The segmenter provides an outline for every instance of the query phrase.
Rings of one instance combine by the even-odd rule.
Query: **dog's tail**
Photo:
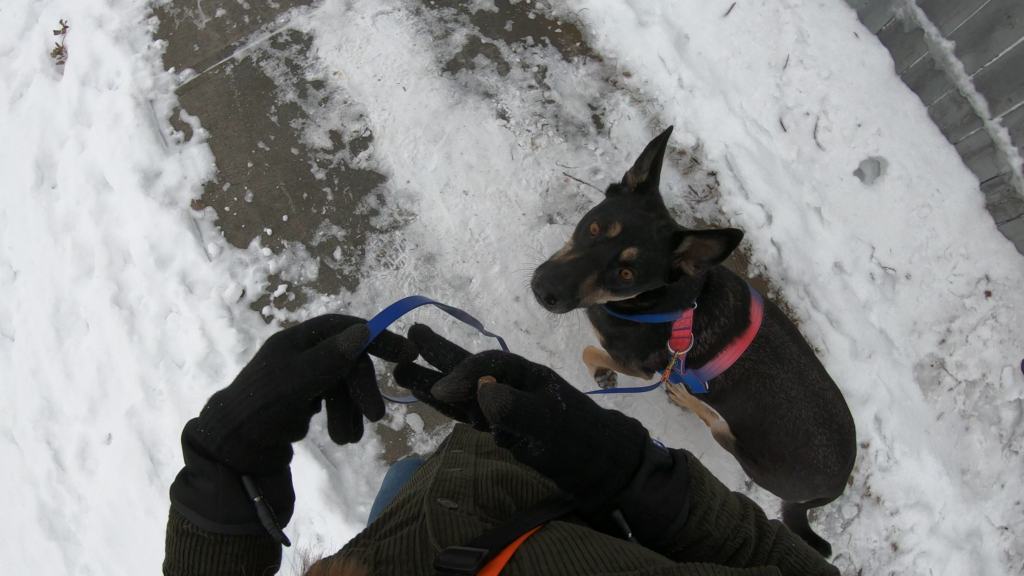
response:
[[[809,509],[825,505],[835,500],[838,496],[831,496],[803,502],[792,502],[784,501],[782,508],[782,521],[787,527],[827,559],[832,555],[831,545],[812,530],[808,522],[807,513]]]

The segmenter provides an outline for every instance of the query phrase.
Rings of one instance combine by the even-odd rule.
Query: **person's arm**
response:
[[[163,571],[166,576],[232,576],[277,574],[282,546],[268,533],[242,480],[243,475],[252,479],[276,517],[278,527],[283,528],[291,518],[295,500],[289,467],[293,452],[291,444],[305,437],[311,417],[326,403],[329,436],[338,444],[357,442],[363,435],[363,417],[377,422],[385,413],[372,362],[362,351],[371,334],[362,319],[331,314],[309,320],[272,336],[229,386],[211,396],[198,417],[186,423],[181,437],[185,465],[170,487],[171,508],[167,525]],[[367,347],[367,353],[394,362],[409,362],[419,354],[415,346],[405,339],[385,331]]]
[[[432,403],[467,415],[480,414],[486,421],[498,445],[511,451],[516,459],[555,481],[561,489],[575,496],[588,523],[608,533],[620,534],[610,514],[619,511],[639,543],[678,562],[703,562],[738,568],[775,567],[785,574],[838,574],[837,570],[778,521],[770,521],[754,502],[728,490],[690,454],[682,450],[668,450],[653,441],[641,423],[617,411],[604,409],[550,369],[509,353],[492,351],[460,358],[458,365],[431,361],[437,350],[449,350],[447,356],[459,357],[450,350],[457,347],[419,324],[409,331],[409,337],[419,348],[423,356],[443,372],[410,365],[396,367],[396,381]]]
[[[198,418],[187,422],[182,434],[182,449],[185,465],[170,487],[171,504],[165,540],[165,558],[163,569],[165,576],[277,574],[281,558],[281,545],[272,538],[260,521],[253,504],[245,491],[240,475],[205,452],[202,447]],[[265,499],[275,514],[278,526],[284,528],[291,518],[295,501],[289,466],[285,467],[280,473],[254,478]]]
[[[278,573],[281,557],[281,545],[277,543],[266,533],[254,535],[222,535],[202,530],[171,507],[167,526],[163,570],[164,576],[237,576],[251,574],[272,575]]]
[[[838,575],[839,571],[779,521],[768,519],[762,509],[747,497],[730,491],[687,450],[667,449],[651,441],[645,448],[642,463],[630,483],[617,499],[617,505],[640,543],[677,562],[703,562],[738,568],[774,566],[784,575]]]

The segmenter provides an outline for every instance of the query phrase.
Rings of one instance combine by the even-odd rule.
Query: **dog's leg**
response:
[[[601,389],[612,388],[617,387],[617,377],[616,372],[607,364],[614,364],[608,353],[593,346],[588,346],[583,353],[583,360],[587,367],[590,374]]]
[[[707,405],[689,392],[684,385],[667,383],[666,388],[669,396],[672,401],[692,411],[710,428],[713,438],[727,451],[735,456],[736,440],[727,423],[713,410]]]
[[[583,352],[583,361],[587,366],[589,372],[601,388],[614,388],[617,384],[617,377],[616,372],[649,380],[650,376],[622,366],[618,363],[605,351],[589,345]]]

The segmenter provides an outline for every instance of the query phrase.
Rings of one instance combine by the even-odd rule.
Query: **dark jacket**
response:
[[[595,529],[578,516],[551,522],[523,543],[501,574],[507,576],[548,574],[571,575],[613,574],[620,575],[836,575],[838,571],[779,522],[767,519],[761,508],[744,496],[730,492],[687,451],[674,450],[648,454],[636,480],[619,499],[624,513],[645,547]],[[377,520],[337,553],[364,565],[369,574],[431,575],[434,556],[446,546],[462,545],[557,490],[554,483],[514,459],[509,452],[496,446],[490,435],[459,424],[434,456],[411,478]],[[164,574],[170,576],[273,574],[280,561],[280,547],[265,535],[218,535],[202,530],[172,507],[167,532]],[[666,482],[665,469],[687,473],[689,497],[683,506],[668,503],[681,501],[671,491],[679,489],[678,482]],[[652,525],[662,534],[651,534]]]

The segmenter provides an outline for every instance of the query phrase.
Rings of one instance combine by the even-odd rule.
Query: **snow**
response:
[[[375,140],[358,160],[387,176],[379,226],[401,225],[371,237],[358,292],[318,296],[296,314],[266,307],[278,320],[340,310],[368,316],[406,294],[423,294],[464,308],[506,339],[512,350],[551,366],[582,388],[592,388],[578,355],[595,339],[581,314],[553,318],[534,303],[525,284],[533,267],[556,249],[601,193],[565,175],[602,187],[622,174],[656,130],[674,123],[673,153],[662,182],[666,201],[684,225],[702,221],[741,227],[757,271],[770,281],[845,394],[858,425],[859,461],[846,495],[821,511],[813,526],[832,543],[843,573],[1024,574],[1024,478],[1023,258],[996,230],[973,178],[913,95],[893,74],[889,55],[842,1],[745,2],[707,1],[580,0],[536,11],[581,24],[602,60],[564,61],[545,43],[500,49],[511,70],[504,76],[484,57],[473,74],[437,75],[470,33],[452,14],[399,2],[326,0],[314,9],[296,12],[290,25],[313,34],[323,78],[357,105]],[[242,251],[222,240],[209,209],[198,213],[188,208],[214,170],[199,118],[182,115],[199,135],[188,142],[170,126],[176,84],[191,76],[164,73],[144,0],[8,2],[0,10],[0,295],[0,492],[7,495],[0,547],[6,572],[49,574],[155,574],[162,559],[168,486],[181,465],[178,432],[211,393],[225,385],[274,329],[249,308],[274,274],[293,285],[316,275],[316,265],[300,245],[277,255],[255,243]],[[384,471],[380,438],[372,433],[358,446],[335,447],[317,420],[293,463],[299,505],[287,533],[301,547],[335,550],[360,530]],[[779,501],[750,483],[697,419],[655,393],[600,401],[640,418],[662,442],[694,451],[727,485],[749,494],[773,514]],[[494,345],[435,311],[419,311],[401,322],[426,321],[477,351]],[[413,451],[427,453],[437,442],[403,406],[392,406],[383,426],[414,428]],[[47,54],[60,18],[70,22],[68,64],[60,71]],[[304,137],[313,143],[349,113],[327,110]],[[878,158],[881,174],[869,185],[853,174],[866,159]],[[606,130],[593,127],[591,105],[600,107]],[[535,84],[542,65],[547,86]]]

